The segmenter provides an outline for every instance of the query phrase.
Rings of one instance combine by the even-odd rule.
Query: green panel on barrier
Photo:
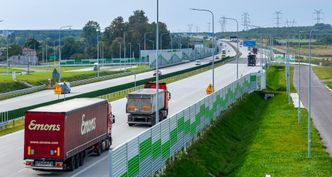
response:
[[[175,128],[175,129],[171,131],[170,136],[170,144],[172,147],[175,143],[176,145],[177,139],[177,128]]]
[[[182,117],[178,119],[177,122],[177,128],[179,133],[184,131],[185,125],[184,121],[184,117]]]
[[[161,154],[161,141],[159,138],[159,140],[152,144],[152,156],[153,160],[157,159]]]
[[[169,140],[163,144],[162,147],[162,159],[167,159],[170,155],[170,141]]]
[[[191,133],[190,132],[190,119],[188,120],[184,123],[184,132],[187,134]]]
[[[255,75],[251,75],[250,77],[250,81],[253,82],[255,82],[257,80],[257,76]]]
[[[139,169],[139,155],[136,155],[136,156],[129,160],[128,163],[128,175],[129,177],[133,177],[137,175],[138,175]]]
[[[145,160],[149,155],[150,157],[151,153],[152,140],[153,139],[149,138],[147,139],[141,143],[140,142],[139,148],[140,160]]]

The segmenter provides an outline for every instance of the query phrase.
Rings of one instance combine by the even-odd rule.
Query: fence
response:
[[[8,112],[0,112],[0,130],[2,130],[6,129],[8,125],[12,125],[15,126],[16,121],[24,119],[24,117],[22,117],[15,119],[11,119],[13,120],[9,119],[9,117]]]
[[[0,100],[1,100],[12,97],[21,95],[34,92],[42,90],[46,88],[46,85],[39,85],[41,86],[37,86],[29,88],[19,90],[15,91],[8,92],[0,94]]]
[[[159,171],[164,168],[168,159],[173,158],[179,152],[190,145],[206,127],[210,126],[211,122],[215,120],[219,115],[244,94],[254,91],[258,89],[257,82],[257,73],[247,75],[236,81],[231,84],[183,110],[175,115],[161,122],[120,146],[117,147],[109,152],[110,168],[110,176],[119,177],[125,176],[129,177],[140,176],[153,176]]]

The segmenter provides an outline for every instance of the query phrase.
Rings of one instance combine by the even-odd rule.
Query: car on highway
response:
[[[196,64],[194,65],[201,65],[201,61],[200,60],[196,60]]]
[[[156,76],[157,72],[159,77],[160,76],[162,75],[162,74],[160,70],[156,71],[158,72],[154,71],[153,76]]]
[[[60,82],[59,85],[61,88],[61,94],[67,94],[71,93],[71,89],[70,82]]]
[[[215,59],[220,59],[219,55],[217,55],[216,57],[215,55]]]

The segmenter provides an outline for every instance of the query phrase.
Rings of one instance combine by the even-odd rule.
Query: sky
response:
[[[192,11],[189,8],[202,8],[212,10],[215,15],[215,32],[221,31],[221,26],[219,22],[220,17],[224,16],[238,19],[240,24],[240,30],[243,29],[241,17],[244,12],[248,12],[250,16],[250,21],[252,25],[267,27],[275,26],[276,21],[274,12],[278,10],[282,12],[280,21],[282,26],[286,26],[286,20],[296,20],[295,25],[306,26],[315,24],[313,12],[315,8],[323,11],[322,18],[322,22],[332,24],[332,0],[235,0],[159,0],[160,8],[159,17],[161,21],[166,23],[171,32],[189,32],[188,24],[192,24],[192,31],[206,32],[210,29],[209,24],[211,21],[211,17],[208,13]],[[62,26],[71,25],[73,29],[81,29],[90,19],[98,22],[102,29],[110,25],[113,19],[120,15],[127,21],[129,16],[132,15],[134,10],[144,10],[150,21],[156,21],[156,4],[157,0],[0,0],[1,4],[0,19],[0,30],[27,29],[58,29]],[[226,26],[226,31],[232,31],[236,29],[235,23],[231,21],[227,21]]]

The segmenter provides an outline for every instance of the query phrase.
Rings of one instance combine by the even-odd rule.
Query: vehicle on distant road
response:
[[[257,48],[253,48],[252,53],[253,51],[253,54],[257,55],[258,51],[258,49]]]
[[[168,114],[168,101],[170,100],[171,96],[170,92],[167,89],[166,83],[159,83],[158,103],[156,105],[156,82],[148,82],[144,85],[144,89],[139,90],[131,93],[127,95],[126,113],[128,113],[128,125],[131,126],[138,124],[148,125],[152,126],[156,124],[156,108],[158,104],[159,113],[159,118],[158,122],[163,121],[162,120],[167,118]]]
[[[256,55],[255,54],[249,53],[248,58],[248,66],[256,66]]]
[[[112,124],[115,120],[112,114],[111,107],[106,99],[95,98],[79,98],[63,102],[30,110],[26,112],[25,117],[24,142],[24,158],[26,167],[36,170],[69,170],[71,171],[83,165],[85,158],[91,154],[95,154],[99,155],[104,151],[108,150],[112,143]]]
[[[71,89],[70,82],[62,82],[58,83],[61,88],[61,94],[67,94],[71,93]]]
[[[200,60],[196,60],[196,64],[194,65],[201,65],[201,61]]]
[[[154,71],[153,76],[155,77],[158,72],[158,75],[159,76],[163,75],[162,74],[160,70],[159,69],[156,73],[156,71]]]

